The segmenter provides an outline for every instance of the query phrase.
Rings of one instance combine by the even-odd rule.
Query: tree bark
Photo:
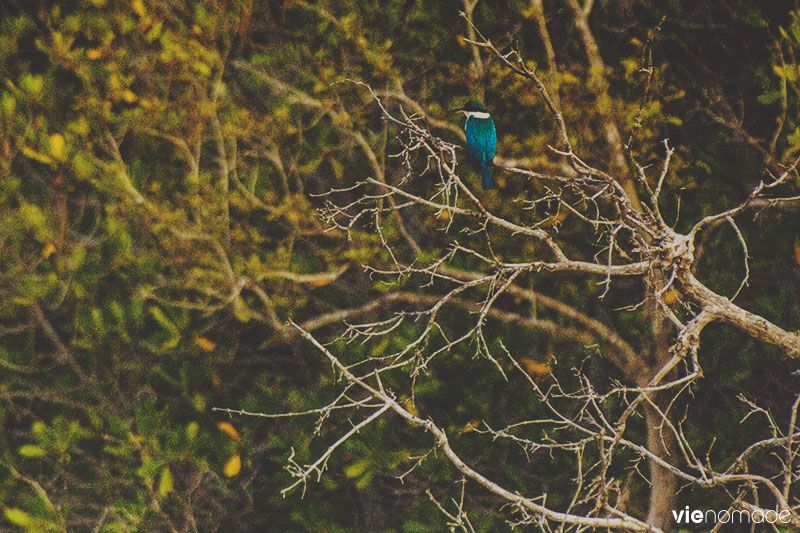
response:
[[[671,512],[675,507],[677,491],[677,481],[673,473],[650,461],[650,491],[647,523],[664,531],[671,531],[673,518]],[[669,430],[660,431],[661,415],[649,404],[645,411],[645,417],[647,428],[647,448],[652,452],[660,457],[668,459],[674,449],[674,436]]]
[[[646,286],[648,300],[645,311],[651,322],[651,335],[648,359],[650,370],[645,382],[640,380],[640,386],[646,386],[653,376],[658,373],[671,357],[670,350],[671,327],[654,296],[657,290],[665,284],[665,277],[654,271],[648,278]],[[650,460],[649,464],[650,474],[650,489],[647,524],[665,531],[672,530],[673,520],[672,511],[675,507],[677,491],[677,479],[673,473]],[[653,393],[645,407],[645,419],[647,430],[647,449],[655,455],[668,461],[674,456],[675,445],[674,434],[667,428],[662,409],[661,413],[655,406],[661,407],[670,398],[664,398],[663,394]]]

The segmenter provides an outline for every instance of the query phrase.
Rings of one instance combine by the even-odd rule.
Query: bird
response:
[[[451,110],[455,112],[462,112],[466,115],[465,128],[468,154],[479,162],[482,178],[481,183],[484,190],[494,189],[494,182],[492,176],[492,165],[495,152],[497,139],[495,125],[487,108],[479,101],[471,100],[461,107]]]

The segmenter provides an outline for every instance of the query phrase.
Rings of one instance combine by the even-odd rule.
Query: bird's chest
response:
[[[465,131],[468,148],[472,155],[472,152],[479,151],[484,153],[493,152],[495,140],[495,132],[493,122],[491,118],[485,118],[469,117],[465,124]]]
[[[494,127],[491,119],[480,119],[471,117],[466,121],[465,128],[465,132],[469,140],[471,138],[480,142],[484,142],[490,138]]]

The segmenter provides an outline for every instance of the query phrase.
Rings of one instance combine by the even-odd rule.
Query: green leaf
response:
[[[32,424],[32,431],[35,436],[40,440],[46,435],[47,431],[47,427],[42,421],[37,421]]]
[[[7,92],[3,92],[0,96],[0,108],[4,111],[7,116],[13,115],[16,109],[16,102],[15,98],[11,94]]]
[[[121,446],[107,445],[103,447],[103,451],[115,457],[126,458],[133,457],[133,452],[129,446]]]
[[[251,314],[249,309],[247,305],[241,297],[237,297],[234,301],[233,307],[234,311],[234,315],[239,321],[244,323],[248,322],[251,318]]]
[[[31,521],[31,518],[29,514],[22,510],[17,508],[7,508],[4,512],[7,519],[14,524],[18,526],[25,527],[29,525]]]
[[[337,180],[342,178],[344,172],[344,168],[342,164],[337,159],[333,158],[330,160],[330,164]]]
[[[54,238],[54,232],[50,226],[47,218],[43,211],[36,205],[25,203],[19,209],[19,216],[27,228],[33,230],[35,239],[40,243],[44,243]]]
[[[369,465],[369,459],[362,459],[351,464],[344,468],[345,475],[349,478],[354,478],[360,476],[366,469]]]
[[[169,349],[175,348],[178,344],[180,340],[180,334],[177,328],[162,310],[158,307],[151,307],[150,310],[151,316],[163,327],[171,334],[169,339],[168,339],[162,344],[162,348]]]
[[[197,437],[199,430],[199,424],[196,422],[190,422],[186,428],[186,436],[189,441],[193,441]]]
[[[148,487],[152,487],[155,475],[162,463],[152,459],[150,457],[144,456],[142,461],[142,465],[136,470],[136,474],[141,478]]]
[[[173,489],[173,478],[170,469],[166,466],[162,471],[160,476],[158,490],[159,493],[162,497],[166,497]]]
[[[402,527],[403,533],[425,533],[430,531],[430,527],[426,524],[411,520],[404,523]]]
[[[72,167],[76,177],[80,180],[87,181],[91,178],[94,172],[94,164],[89,158],[81,154],[77,154],[72,160]]]
[[[197,393],[192,396],[192,404],[195,409],[199,412],[203,412],[206,408],[207,404],[205,396],[199,393]]]
[[[41,457],[45,456],[47,453],[45,449],[39,446],[38,445],[21,445],[18,450],[19,455],[30,458]]]
[[[355,484],[355,487],[360,490],[365,488],[369,485],[371,481],[374,476],[374,472],[367,472],[366,474],[359,478]]]
[[[37,95],[41,93],[44,86],[44,81],[42,77],[37,75],[25,74],[21,81],[21,86],[24,91]]]
[[[781,91],[768,91],[761,94],[757,97],[757,100],[760,104],[767,105],[771,104],[775,102],[779,99],[781,95]]]

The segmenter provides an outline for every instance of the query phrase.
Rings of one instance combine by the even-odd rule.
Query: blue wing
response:
[[[473,117],[469,117],[465,124],[465,132],[467,140],[467,149],[470,156],[474,158],[480,163],[480,167],[482,178],[482,186],[484,190],[495,188],[491,170],[492,160],[495,155],[496,141],[496,132],[493,120],[490,117],[485,119]]]
[[[466,122],[465,126],[465,130],[467,141],[467,147],[469,155],[480,161],[491,161],[495,155],[496,141],[496,132],[494,123],[491,118],[481,119],[473,117],[469,117]]]

